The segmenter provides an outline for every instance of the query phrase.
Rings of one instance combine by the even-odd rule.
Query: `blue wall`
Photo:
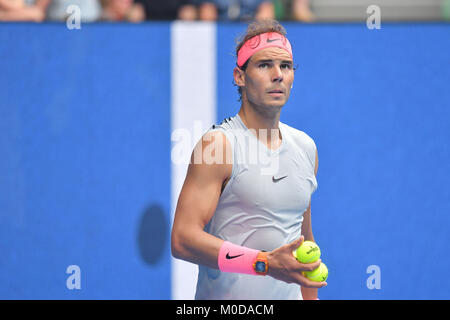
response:
[[[138,28],[125,25],[83,25],[82,31],[68,31],[63,24],[37,25],[0,25],[0,155],[0,252],[0,298],[49,299],[170,299],[169,223],[170,215],[170,98],[170,29],[168,23]],[[66,267],[77,264],[81,270],[81,290],[67,290],[66,285]],[[159,44],[158,56],[154,51],[154,42]]]
[[[0,24],[0,246],[0,299],[170,299],[169,221],[170,217],[170,23],[138,25],[83,24],[82,30],[68,31],[63,24]],[[450,216],[450,193],[447,182],[449,176],[450,96],[448,85],[450,78],[450,25],[383,24],[381,30],[368,30],[364,24],[312,25],[285,24],[294,49],[294,58],[299,65],[290,102],[283,108],[281,120],[308,133],[317,143],[319,155],[318,188],[312,199],[313,231],[330,271],[327,288],[321,289],[320,298],[328,299],[449,299],[450,280],[444,274],[450,267],[448,251]],[[239,110],[236,89],[231,83],[235,38],[246,29],[244,24],[219,24],[218,29],[217,88],[218,122]],[[74,263],[82,269],[82,290],[67,290],[65,269]],[[366,285],[368,265],[378,265],[381,269],[381,290],[369,290]]]

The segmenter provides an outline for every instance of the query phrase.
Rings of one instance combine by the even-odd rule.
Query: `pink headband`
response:
[[[282,35],[276,32],[271,32],[267,33],[260,34],[251,38],[245,42],[243,46],[239,49],[238,53],[237,66],[242,67],[245,63],[252,55],[261,50],[266,48],[273,47],[277,47],[281,48],[285,50],[290,54],[291,58],[293,57],[291,45],[288,39]]]

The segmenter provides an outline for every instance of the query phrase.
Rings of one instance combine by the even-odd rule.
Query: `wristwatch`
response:
[[[266,275],[268,270],[268,268],[267,253],[264,251],[260,251],[257,256],[254,263],[253,264],[253,268],[255,272],[259,275]]]

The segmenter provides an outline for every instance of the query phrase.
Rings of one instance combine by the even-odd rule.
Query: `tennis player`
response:
[[[302,271],[311,271],[319,266],[320,260],[314,263],[302,264],[295,259],[292,253],[305,240],[314,240],[311,224],[311,196],[317,187],[316,177],[318,165],[318,157],[315,143],[307,134],[280,122],[280,112],[290,95],[294,79],[294,66],[292,49],[284,28],[276,21],[255,21],[249,25],[246,33],[237,47],[237,67],[233,70],[234,81],[239,90],[241,107],[237,114],[210,128],[194,148],[184,184],[179,197],[171,237],[172,256],[200,265],[195,299],[318,299],[318,288],[326,286],[326,282],[313,282],[302,275]]]

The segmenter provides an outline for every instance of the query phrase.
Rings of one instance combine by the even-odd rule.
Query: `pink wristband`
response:
[[[221,271],[226,272],[241,273],[246,274],[257,275],[253,268],[253,264],[255,261],[259,252],[258,250],[248,248],[236,245],[229,242],[225,241],[221,247],[219,251],[218,260],[218,266]]]

